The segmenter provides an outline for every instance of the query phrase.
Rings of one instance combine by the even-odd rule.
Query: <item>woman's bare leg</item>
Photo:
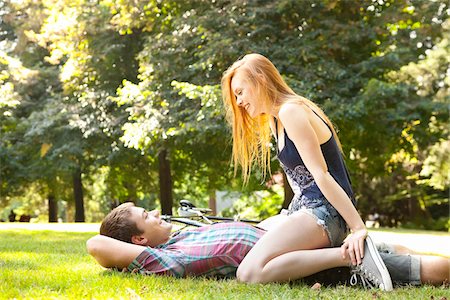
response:
[[[277,282],[286,281],[301,278],[329,268],[350,265],[349,259],[343,259],[340,253],[340,248],[325,248],[330,246],[329,238],[322,226],[318,225],[316,219],[311,215],[304,213],[297,213],[281,220],[261,238],[247,255],[240,265],[237,271],[237,277],[240,281],[256,283]]]
[[[269,230],[278,225],[281,221],[289,217],[286,215],[282,215],[278,214],[278,215],[273,216],[266,219],[257,224],[256,226],[265,230]]]

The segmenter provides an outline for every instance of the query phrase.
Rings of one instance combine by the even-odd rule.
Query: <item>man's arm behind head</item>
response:
[[[115,267],[121,269],[128,267],[138,255],[144,251],[146,247],[124,242],[106,236],[100,235],[96,235],[88,240],[86,243],[88,253],[94,257],[100,265],[106,268],[111,268]]]

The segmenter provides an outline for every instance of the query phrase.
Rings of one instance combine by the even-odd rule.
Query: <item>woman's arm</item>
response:
[[[87,249],[89,254],[93,256],[102,267],[109,268],[116,267],[121,269],[127,267],[138,255],[144,251],[146,247],[129,243],[123,242],[106,236],[100,235],[96,235],[88,240],[86,243]]]
[[[327,199],[336,209],[344,219],[352,231],[352,235],[347,238],[348,247],[348,251],[353,263],[360,263],[364,252],[364,239],[367,234],[367,230],[361,218],[349,197],[328,171],[328,169],[320,147],[320,143],[309,118],[310,114],[305,110],[304,106],[294,103],[286,103],[280,108],[279,117],[289,136],[294,143],[306,167],[311,173],[321,191]]]

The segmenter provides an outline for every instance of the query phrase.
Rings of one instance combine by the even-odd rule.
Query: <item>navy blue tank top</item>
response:
[[[295,211],[303,207],[312,208],[320,206],[328,202],[328,201],[318,187],[312,175],[306,167],[292,140],[288,136],[284,128],[284,137],[285,143],[283,149],[279,152],[278,143],[278,128],[277,119],[274,117],[276,131],[277,149],[277,156],[286,174],[288,180],[294,192],[294,196],[289,207],[289,211]],[[327,165],[328,171],[336,181],[343,189],[349,197],[354,205],[356,204],[351,186],[351,182],[342,154],[331,129],[328,125],[315,111],[311,109],[326,125],[330,130],[332,135],[328,141],[320,145],[321,150]]]

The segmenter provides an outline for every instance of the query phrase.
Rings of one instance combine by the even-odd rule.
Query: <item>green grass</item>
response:
[[[300,282],[288,284],[248,285],[238,283],[234,280],[213,280],[201,278],[184,279],[126,274],[104,270],[86,253],[85,241],[95,233],[43,231],[32,231],[20,229],[0,231],[0,299],[140,299],[299,299],[448,299],[450,294],[448,289],[441,287],[399,288],[390,293],[345,286],[333,287],[323,287],[319,290],[313,290],[307,285]]]

